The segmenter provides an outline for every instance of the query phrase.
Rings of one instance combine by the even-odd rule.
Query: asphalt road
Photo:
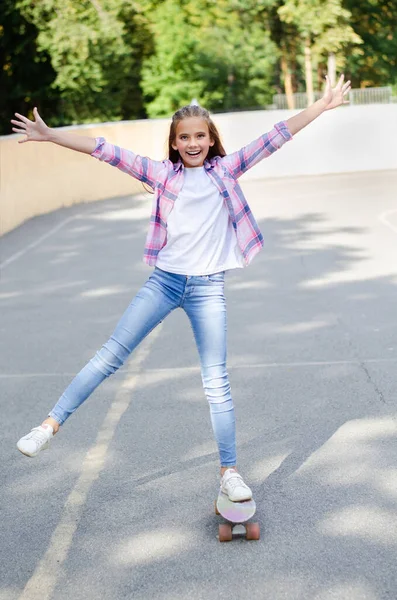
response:
[[[249,182],[243,185],[265,238],[265,247],[249,268],[227,274],[229,372],[237,414],[239,467],[254,491],[262,533],[260,541],[219,544],[213,504],[218,488],[218,463],[191,330],[184,312],[176,311],[142,343],[122,370],[103,384],[62,429],[49,450],[30,460],[16,450],[17,439],[42,420],[69,382],[108,337],[125,307],[151,271],[141,260],[151,202],[146,197],[125,198],[74,207],[33,219],[0,240],[1,264],[0,315],[1,344],[0,367],[2,421],[0,477],[0,600],[132,599],[137,600],[239,600],[243,598],[277,600],[388,600],[397,598],[397,172],[382,172]]]

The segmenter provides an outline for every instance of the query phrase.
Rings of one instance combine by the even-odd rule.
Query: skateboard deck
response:
[[[215,510],[216,514],[221,515],[227,522],[219,525],[219,541],[232,541],[233,535],[244,534],[247,540],[258,540],[260,536],[260,529],[258,523],[247,523],[252,518],[256,511],[256,505],[253,499],[241,502],[234,502],[230,501],[227,495],[220,492],[215,503]]]

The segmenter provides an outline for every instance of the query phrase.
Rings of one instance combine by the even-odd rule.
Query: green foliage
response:
[[[344,0],[344,5],[351,13],[351,25],[357,34],[363,39],[365,52],[363,54],[349,57],[348,66],[351,78],[354,86],[372,86],[397,85],[397,0],[348,0]]]
[[[312,46],[312,51],[317,57],[324,56],[331,52],[336,53],[344,51],[349,45],[362,44],[362,39],[357,35],[349,24],[351,13],[342,6],[342,0],[286,0],[278,10],[281,20],[296,26],[303,39],[309,39]]]
[[[213,2],[198,0],[194,2],[180,2],[176,0],[165,0],[152,14],[152,29],[155,41],[154,54],[144,62],[142,84],[147,102],[148,116],[161,116],[169,114],[196,97],[201,104],[212,110],[223,110],[263,105],[270,102],[274,89],[271,84],[274,66],[277,59],[277,48],[271,41],[267,32],[257,22],[247,19],[246,28],[240,13],[232,7],[238,4],[223,1]],[[253,16],[248,12],[242,16]]]
[[[33,4],[30,0],[20,0],[19,5],[23,13],[39,30],[37,41],[40,50],[50,55],[52,66],[57,75],[52,86],[61,95],[65,115],[73,122],[128,118],[142,115],[143,111],[141,94],[135,91],[139,90],[140,70],[139,62],[151,41],[144,21],[132,3],[121,0],[39,0]],[[128,106],[127,99],[131,95],[131,102]]]
[[[397,0],[1,0],[0,5],[0,132],[10,133],[9,120],[15,111],[28,114],[36,104],[51,125],[164,116],[195,98],[214,112],[270,105],[274,91],[283,91],[286,78],[293,90],[305,90],[304,50],[310,46],[313,67],[318,73],[316,85],[320,87],[328,53],[335,53],[338,69],[344,68],[354,86],[397,85]]]
[[[32,104],[36,105],[44,110],[49,110],[55,113],[59,110],[59,97],[49,89],[56,75],[51,66],[49,54],[39,51],[37,45],[37,38],[38,32],[35,26],[28,22],[16,7],[13,0],[2,0],[0,6],[0,134],[12,134],[10,120],[15,112],[28,113],[32,110]]]

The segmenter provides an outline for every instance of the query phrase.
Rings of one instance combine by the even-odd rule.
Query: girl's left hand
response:
[[[325,110],[329,110],[337,107],[343,104],[347,104],[350,102],[344,99],[351,89],[351,84],[350,80],[344,83],[344,76],[342,73],[335,88],[332,88],[328,76],[326,76],[326,86],[324,94],[322,99],[325,104]]]

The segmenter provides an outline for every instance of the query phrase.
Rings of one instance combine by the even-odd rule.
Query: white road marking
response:
[[[397,225],[392,224],[394,223],[389,222],[388,217],[393,214],[397,214],[397,209],[392,209],[394,210],[389,210],[382,213],[378,216],[378,220],[384,225],[391,229],[393,232],[397,233]]]
[[[10,264],[25,254],[30,250],[38,246],[42,242],[49,237],[55,233],[65,225],[70,222],[80,217],[82,215],[75,215],[68,218],[63,221],[50,230],[45,234],[40,237],[30,244],[26,246],[21,250],[12,255],[3,261],[0,265],[0,269],[3,269]]]
[[[127,370],[127,374],[112,403],[106,415],[94,445],[87,453],[83,462],[79,479],[67,499],[59,522],[52,535],[48,548],[25,587],[18,600],[50,600],[55,589],[73,541],[90,489],[98,477],[105,464],[107,452],[121,418],[129,406],[133,397],[132,393],[139,379],[139,371],[151,348],[162,328],[160,324],[137,350],[131,363],[131,368]],[[131,375],[131,369],[135,371]]]
[[[42,378],[51,377],[73,377],[76,375],[77,371],[73,373],[0,373],[0,379],[15,378],[22,378],[20,379],[36,377]]]
[[[314,366],[327,366],[373,364],[392,363],[397,362],[397,357],[391,357],[389,358],[364,358],[360,360],[318,361],[295,362],[275,363],[230,364],[228,366],[228,370],[262,368],[260,369],[283,368],[302,368]],[[35,377],[41,378],[52,377],[74,377],[77,373],[60,373],[0,373],[0,379],[34,378]],[[176,376],[188,372],[196,373],[200,371],[200,365],[195,366],[156,368],[151,368],[144,371],[148,374],[153,373],[170,373]],[[129,374],[142,372],[140,368],[132,365],[127,369]]]
[[[3,261],[0,265],[0,269],[3,269],[7,266],[12,263],[27,252],[32,249],[38,246],[42,242],[49,237],[55,233],[65,225],[70,222],[77,219],[81,218],[83,215],[80,213],[67,218],[61,222],[42,236],[21,250],[12,255]],[[133,199],[142,200],[147,198],[151,195],[147,194],[139,194],[132,196],[135,198]],[[87,211],[86,215],[93,216],[95,210],[91,211]]]

